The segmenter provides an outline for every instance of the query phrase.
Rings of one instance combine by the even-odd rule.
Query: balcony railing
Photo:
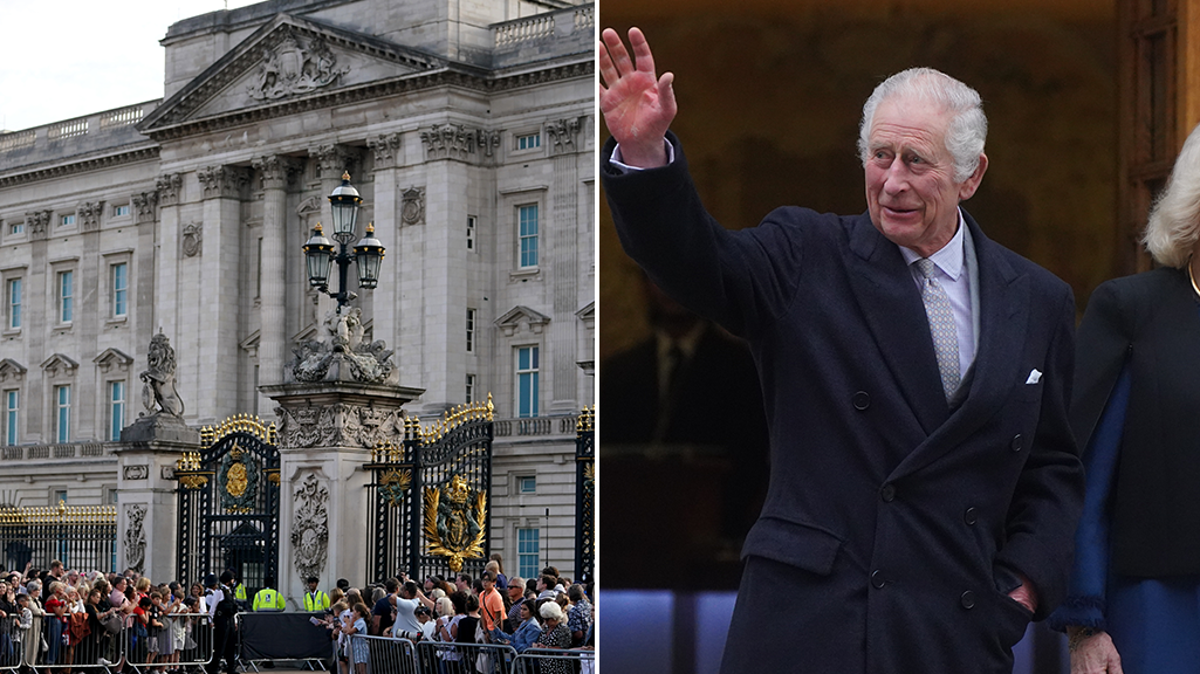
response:
[[[591,34],[594,24],[594,5],[579,6],[496,24],[492,28],[495,48],[506,48],[525,42],[530,42],[553,36],[559,29],[571,34],[585,31]]]
[[[0,460],[8,461],[62,459],[72,459],[96,457],[103,457],[106,453],[105,449],[108,444],[116,445],[118,443],[84,442],[71,443],[12,446],[0,446]]]

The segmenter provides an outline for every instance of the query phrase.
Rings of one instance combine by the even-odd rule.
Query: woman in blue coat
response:
[[[1200,347],[1200,243],[1200,127],[1189,136],[1174,167],[1170,183],[1151,213],[1143,242],[1160,267],[1152,271],[1103,283],[1093,294],[1078,333],[1076,378],[1072,422],[1078,441],[1087,441],[1085,457],[1087,488],[1084,511],[1076,536],[1076,556],[1069,600],[1049,618],[1052,625],[1068,631],[1073,674],[1166,674],[1195,671],[1200,654],[1200,502],[1194,497],[1200,486]]]

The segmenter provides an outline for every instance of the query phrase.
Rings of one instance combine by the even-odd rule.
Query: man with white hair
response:
[[[756,671],[909,673],[1012,672],[1012,651],[1031,619],[1041,619],[1062,600],[1070,563],[1071,539],[1082,503],[1082,469],[1067,418],[1073,359],[1074,301],[1069,287],[1050,273],[990,240],[959,204],[974,194],[987,170],[986,121],[978,92],[941,72],[924,68],[906,70],[881,83],[864,106],[859,145],[866,183],[866,213],[844,217],[793,207],[775,209],[757,227],[728,232],[706,212],[688,173],[682,145],[668,129],[677,111],[672,74],[657,75],[649,44],[637,28],[628,31],[635,61],[615,30],[605,29],[600,47],[600,107],[612,137],[602,153],[601,177],[623,247],[657,285],[682,304],[747,340],[759,370],[771,439],[771,481],[761,516],[745,540],[743,577],[722,662],[722,674]]]

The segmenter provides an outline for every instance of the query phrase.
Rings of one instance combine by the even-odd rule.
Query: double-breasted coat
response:
[[[721,672],[769,671],[890,673],[1011,672],[1013,647],[1032,618],[1041,618],[1063,598],[1083,491],[1082,469],[1067,417],[1073,362],[1074,301],[1069,288],[1050,273],[988,239],[965,212],[977,262],[977,355],[955,400],[945,400],[921,295],[898,249],[874,228],[868,215],[839,216],[791,207],[774,210],[756,227],[735,232],[724,229],[705,212],[690,178],[679,141],[669,134],[676,160],[666,167],[627,174],[611,165],[612,141],[602,151],[602,179],[623,246],[654,282],[683,304],[748,340],[761,378],[771,445],[771,477],[764,507],[743,548],[744,570]],[[1041,595],[1037,617],[1006,595],[1024,574]]]

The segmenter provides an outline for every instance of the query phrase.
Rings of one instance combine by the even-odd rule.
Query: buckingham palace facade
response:
[[[165,334],[177,355],[176,384],[188,426],[198,428],[243,413],[275,421],[275,403],[258,388],[279,383],[295,349],[318,333],[335,302],[309,285],[302,248],[319,222],[329,231],[331,194],[346,174],[363,199],[359,231],[369,221],[386,249],[377,289],[355,291],[367,340],[383,340],[393,351],[399,384],[424,390],[404,411],[426,419],[491,395],[495,410],[491,550],[503,553],[510,576],[549,560],[570,576],[574,540],[576,417],[594,401],[594,6],[567,0],[273,0],[178,21],[162,38],[166,65],[163,98],[0,136],[0,507],[117,504],[119,492],[146,476],[119,474],[120,434],[143,410],[141,373],[154,335]]]

